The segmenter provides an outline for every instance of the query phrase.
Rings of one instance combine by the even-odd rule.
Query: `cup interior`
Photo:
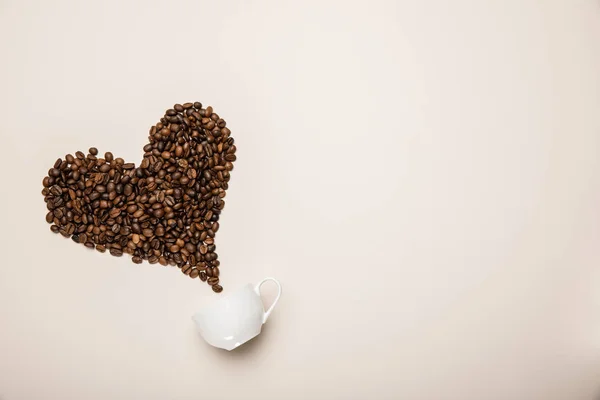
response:
[[[255,293],[251,284],[248,284],[232,292],[220,295],[218,299],[210,302],[202,307],[195,315],[207,315],[216,312],[234,312],[233,306],[248,297]]]

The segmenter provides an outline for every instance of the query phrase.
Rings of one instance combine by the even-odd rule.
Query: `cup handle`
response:
[[[264,278],[261,282],[256,285],[255,290],[259,297],[261,295],[260,291],[260,287],[266,282],[268,281],[272,281],[276,284],[278,288],[278,292],[276,297],[273,303],[269,308],[264,314],[263,319],[263,324],[266,322],[275,305],[276,305],[281,295],[281,284],[275,279],[271,277]]]

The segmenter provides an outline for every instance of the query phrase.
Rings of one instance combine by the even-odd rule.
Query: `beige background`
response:
[[[598,399],[600,392],[600,4],[597,0],[301,1],[80,2],[0,0],[0,64],[2,259],[0,270],[0,400],[44,399],[518,399]],[[285,292],[260,339],[234,353],[212,350],[196,336],[189,315],[219,296],[171,268],[135,264],[87,250],[48,232],[40,180],[57,157],[93,145],[138,163],[149,127],[174,103],[199,100],[226,117],[240,148],[217,243],[226,291],[271,274],[281,280]]]

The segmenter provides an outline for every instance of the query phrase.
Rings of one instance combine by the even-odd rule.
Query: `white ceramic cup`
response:
[[[281,295],[281,285],[276,279],[268,277],[256,285],[248,284],[239,290],[225,295],[215,302],[208,305],[192,317],[200,334],[209,345],[228,350],[233,350],[256,336],[261,332],[262,326],[266,321]],[[260,295],[260,288],[266,281],[272,281],[278,286],[278,293],[272,305],[265,311]]]

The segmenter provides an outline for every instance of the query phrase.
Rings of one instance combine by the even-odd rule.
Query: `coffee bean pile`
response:
[[[143,147],[144,155],[139,167],[107,152],[100,158],[96,148],[90,148],[87,155],[80,151],[58,159],[43,180],[43,194],[49,211],[46,216],[52,232],[71,238],[75,242],[103,253],[108,250],[112,256],[131,255],[134,263],[139,264],[146,260],[152,264],[178,266],[184,274],[208,283],[216,293],[221,292],[219,262],[214,239],[219,227],[219,216],[224,207],[224,199],[236,155],[236,147],[224,120],[209,107],[204,108],[200,102],[173,105],[149,132],[149,143]]]

